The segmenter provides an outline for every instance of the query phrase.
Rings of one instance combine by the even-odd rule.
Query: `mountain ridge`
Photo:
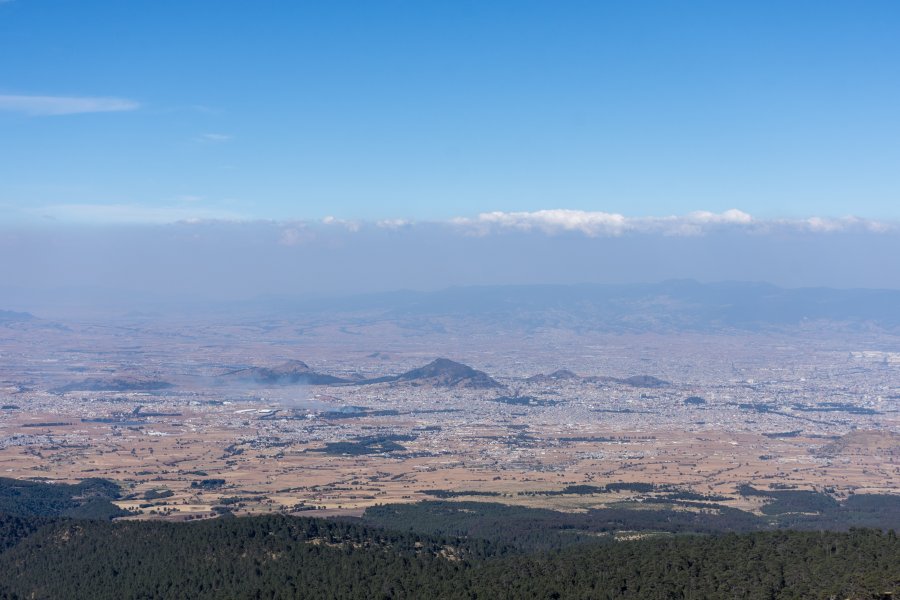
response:
[[[411,328],[436,327],[447,319],[465,320],[494,327],[514,327],[527,329],[558,328],[580,331],[763,331],[807,326],[822,323],[855,329],[878,328],[900,331],[900,290],[855,288],[845,289],[819,287],[787,288],[767,283],[734,281],[703,283],[692,280],[668,280],[659,283],[623,284],[558,284],[473,286],[451,287],[435,291],[401,291],[315,299],[309,298],[269,297],[243,306],[284,315],[353,315],[369,322],[394,322]]]
[[[312,369],[303,361],[292,359],[273,367],[248,367],[227,372],[221,377],[249,381],[262,385],[296,385],[300,384],[309,385],[330,385],[351,383],[352,380],[317,372]]]

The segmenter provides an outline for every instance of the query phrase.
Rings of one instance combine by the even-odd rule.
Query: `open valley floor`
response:
[[[547,328],[496,333],[462,322],[418,323],[415,328],[382,321],[307,321],[179,322],[140,317],[115,323],[25,321],[4,326],[0,343],[0,476],[70,482],[99,477],[119,482],[127,493],[116,503],[136,518],[189,519],[212,517],[226,510],[240,514],[273,512],[357,515],[376,505],[433,499],[474,500],[571,511],[658,502],[680,493],[708,503],[759,512],[764,499],[746,490],[816,490],[840,500],[854,494],[896,494],[900,488],[900,349],[897,337],[859,331],[832,338],[812,328],[780,332],[604,333]]]

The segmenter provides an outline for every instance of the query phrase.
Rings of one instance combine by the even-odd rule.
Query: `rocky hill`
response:
[[[312,369],[305,363],[299,360],[290,360],[273,367],[252,367],[235,370],[225,374],[225,378],[233,380],[242,380],[261,385],[329,385],[350,383],[351,380],[317,372]]]
[[[392,382],[423,386],[442,387],[454,387],[474,389],[491,389],[505,387],[485,373],[463,364],[444,358],[439,358],[426,365],[389,379]]]

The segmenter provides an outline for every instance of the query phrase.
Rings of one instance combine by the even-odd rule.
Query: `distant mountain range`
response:
[[[701,283],[691,280],[672,280],[653,284],[518,285],[458,287],[431,292],[406,291],[314,300],[268,298],[254,303],[252,308],[286,316],[330,315],[336,320],[349,313],[361,322],[393,321],[407,328],[437,332],[447,320],[459,320],[486,325],[495,329],[513,327],[521,329],[558,328],[574,330],[627,331],[694,331],[783,329],[812,323],[900,330],[900,290],[809,288],[784,288],[764,283],[733,282]]]
[[[255,366],[231,370],[217,377],[219,383],[224,385],[245,384],[268,386],[312,385],[323,386],[368,385],[383,384],[438,388],[479,389],[487,390],[507,387],[486,373],[459,362],[444,358],[438,358],[423,366],[399,374],[372,378],[346,378],[316,371],[303,361],[289,360],[273,367]],[[111,392],[156,391],[172,388],[173,384],[158,377],[127,375],[105,377],[91,377],[55,388],[54,392],[61,393],[81,391],[86,392]],[[580,376],[569,370],[561,369],[547,375],[539,374],[525,379],[528,383],[548,384],[570,381],[589,383],[610,383],[641,388],[657,388],[669,386],[670,382],[648,375],[639,375],[623,378],[607,376]]]
[[[302,361],[291,360],[274,367],[248,367],[227,372],[221,378],[227,381],[243,381],[260,385],[363,385],[386,384],[418,386],[440,388],[497,389],[507,387],[484,372],[446,358],[439,358],[423,366],[400,374],[364,379],[352,379],[339,377],[315,371]],[[567,380],[591,383],[611,383],[642,388],[659,388],[669,386],[669,382],[650,375],[639,375],[623,378],[607,376],[580,376],[571,371],[563,369],[546,375],[540,374],[525,379],[531,383],[554,383]]]
[[[435,334],[468,326],[479,331],[561,329],[573,331],[632,332],[650,331],[661,332],[771,331],[811,326],[867,331],[873,329],[900,332],[900,290],[876,289],[786,288],[764,283],[742,282],[701,283],[693,280],[671,280],[658,283],[636,284],[519,285],[454,287],[430,292],[405,291],[323,298],[268,296],[249,301],[196,304],[160,301],[145,306],[158,312],[157,319],[167,314],[200,315],[215,320],[254,319],[307,319],[342,326],[351,318],[354,326],[390,321],[408,331]],[[0,310],[0,323],[34,321],[39,325],[48,323],[28,313]]]
[[[485,389],[505,387],[483,372],[446,358],[439,358],[424,366],[396,375],[365,379],[354,379],[342,378],[314,371],[304,362],[297,360],[288,361],[275,367],[252,367],[231,371],[221,376],[227,380],[241,380],[263,385],[367,385],[385,383],[451,388]]]
[[[255,366],[231,370],[217,377],[218,383],[224,385],[246,384],[262,386],[314,385],[321,386],[369,385],[382,384],[420,387],[492,390],[507,387],[488,374],[464,364],[445,358],[438,358],[423,366],[399,374],[372,378],[346,378],[316,371],[303,361],[289,360],[273,367]],[[76,392],[114,392],[159,391],[171,388],[175,385],[158,377],[125,375],[106,377],[91,377],[63,385],[52,390],[57,393]],[[667,387],[670,383],[649,375],[640,375],[623,378],[604,376],[580,376],[568,370],[558,370],[548,375],[540,374],[527,378],[526,382],[548,384],[568,380],[591,383],[611,383],[643,388]]]

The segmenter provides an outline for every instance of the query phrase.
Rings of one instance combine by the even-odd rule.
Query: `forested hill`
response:
[[[221,518],[190,522],[110,521],[120,489],[114,483],[96,479],[70,485],[0,479],[0,599],[297,598],[430,598],[466,599],[501,598],[886,598],[889,592],[900,596],[900,543],[893,531],[857,529],[842,532],[760,531],[781,523],[784,516],[811,510],[807,522],[791,516],[791,526],[848,528],[860,523],[882,528],[895,521],[897,504],[887,497],[860,497],[861,502],[842,506],[811,493],[759,491],[748,487],[744,494],[772,495],[769,514],[760,517],[734,510],[690,512],[662,505],[637,509],[607,509],[574,514],[489,503],[439,501],[374,507],[361,519],[332,520],[278,515],[236,518],[227,513]],[[708,505],[677,497],[696,508]]]
[[[76,484],[55,483],[0,477],[0,514],[15,515],[26,517],[33,516],[65,516],[84,519],[111,519],[129,514],[115,505],[110,501],[121,496],[119,485],[109,480],[95,478],[83,480]]]
[[[43,517],[0,517],[0,574],[0,598],[134,599],[139,598],[443,598],[454,599],[513,598],[884,598],[900,593],[900,544],[895,534],[857,529],[846,533],[777,531],[713,536],[681,535],[619,541],[605,540],[556,552],[523,553],[480,540],[443,539],[410,533],[395,533],[353,523],[283,516],[214,519],[191,523],[78,521]]]

